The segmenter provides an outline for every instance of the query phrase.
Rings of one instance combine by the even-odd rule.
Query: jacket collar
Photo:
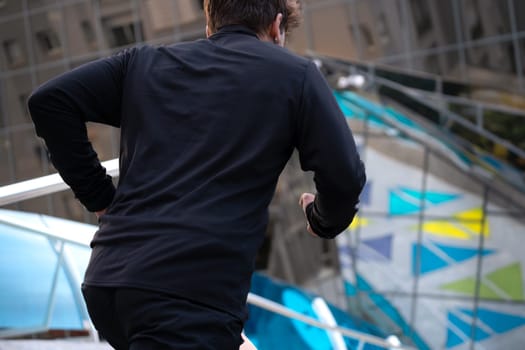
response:
[[[251,29],[244,25],[232,24],[234,25],[227,25],[219,28],[217,32],[210,36],[210,39],[224,35],[232,34],[241,34],[253,36],[258,38],[257,33]]]

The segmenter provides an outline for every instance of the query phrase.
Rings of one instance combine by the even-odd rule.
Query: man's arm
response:
[[[119,126],[120,122],[123,78],[129,61],[134,51],[130,50],[114,56],[89,63],[57,77],[44,84],[33,92],[28,101],[28,107],[38,136],[44,139],[52,162],[64,180],[72,189],[76,197],[89,211],[96,212],[104,210],[113,200],[115,189],[110,177],[102,166],[87,136],[86,122],[90,121]]]
[[[356,213],[360,193],[366,181],[364,166],[357,152],[355,143],[351,132],[328,85],[314,64],[310,63],[306,71],[300,111],[298,118],[298,126],[297,147],[300,157],[301,166],[304,171],[313,171],[315,184],[317,192],[313,201],[311,196],[302,196],[301,203],[304,207],[310,231],[323,238],[333,238],[349,226]]]

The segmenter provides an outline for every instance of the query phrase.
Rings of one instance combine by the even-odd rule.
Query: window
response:
[[[27,102],[29,95],[24,93],[25,94],[20,94],[18,98],[21,109],[23,114],[27,119],[28,123],[30,120],[30,118],[27,107]]]
[[[4,52],[7,62],[9,66],[15,66],[21,64],[25,62],[25,56],[19,42],[15,39],[6,39],[2,44]]]
[[[82,30],[85,40],[88,44],[91,44],[96,42],[96,37],[90,20],[84,20],[81,22],[81,26]]]
[[[127,24],[115,26],[111,28],[111,33],[112,47],[117,47],[132,44],[136,42],[136,38],[135,27],[133,23],[129,23]]]
[[[413,13],[413,17],[418,36],[420,38],[432,30],[433,26],[431,15],[427,1],[417,0],[411,0],[411,6]]]
[[[201,18],[203,14],[201,10],[202,6],[199,1],[191,0],[178,0],[179,22],[182,24],[191,23]]]
[[[387,45],[390,41],[390,37],[388,28],[387,21],[385,14],[381,12],[378,18],[377,25],[377,30],[382,45]]]
[[[362,22],[359,26],[359,32],[360,30],[361,37],[368,47],[373,47],[375,44],[374,38],[372,34],[372,33],[367,25],[363,23]]]
[[[58,35],[55,31],[48,29],[42,30],[35,33],[37,41],[41,51],[46,55],[51,55],[61,51],[61,45],[60,40]]]

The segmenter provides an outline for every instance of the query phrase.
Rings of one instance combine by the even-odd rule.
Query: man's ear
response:
[[[281,25],[283,17],[282,13],[278,13],[275,18],[271,25],[269,35],[271,39],[275,43],[281,46],[284,46],[285,40],[285,35],[284,31],[281,31]]]

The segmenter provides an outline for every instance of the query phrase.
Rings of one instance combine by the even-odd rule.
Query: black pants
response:
[[[97,330],[109,343],[113,347],[118,350],[162,350],[166,349],[187,350],[238,350],[242,341],[240,334],[243,326],[241,321],[229,314],[187,300],[156,292],[136,289],[120,288],[105,288],[93,287],[83,285],[82,290],[90,316]]]

